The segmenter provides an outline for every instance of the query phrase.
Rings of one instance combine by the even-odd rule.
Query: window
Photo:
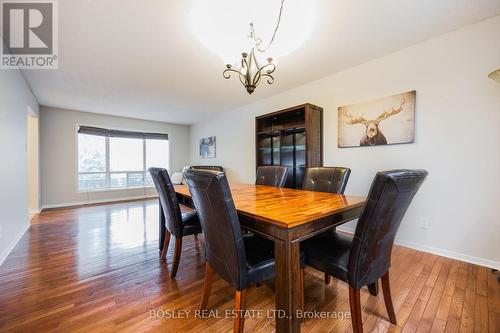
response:
[[[92,191],[106,189],[152,186],[153,183],[148,171],[148,167],[156,167],[169,168],[169,143],[167,134],[147,133],[120,131],[80,126],[78,133],[78,185],[80,191]]]
[[[146,153],[146,169],[156,166],[165,166],[166,169],[169,164],[169,155],[162,152],[169,151],[169,140],[163,140],[145,139]],[[147,186],[153,186],[153,182],[149,173],[146,173],[145,184]]]

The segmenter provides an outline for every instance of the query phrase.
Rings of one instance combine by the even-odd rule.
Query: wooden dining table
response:
[[[276,322],[276,332],[300,332],[300,319],[297,315],[300,308],[300,242],[342,224],[359,217],[364,206],[365,198],[361,197],[309,191],[244,184],[230,184],[230,188],[239,217],[240,223],[243,228],[261,235],[273,241],[275,245],[275,306],[278,314],[275,318]],[[190,192],[186,185],[175,185],[175,190],[181,202],[187,205],[192,205]],[[160,211],[160,244],[163,244],[164,234],[164,216]]]

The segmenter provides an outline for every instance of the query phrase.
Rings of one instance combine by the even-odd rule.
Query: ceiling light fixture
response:
[[[500,83],[500,69],[497,69],[499,70],[494,71],[488,75],[488,77],[494,80],[498,83]]]
[[[265,64],[261,65],[260,54],[265,54],[274,41],[280,24],[283,10],[284,0],[281,0],[277,23],[272,36],[268,44],[264,48],[262,38],[257,36],[255,31],[254,24],[250,22],[250,32],[248,36],[251,40],[253,46],[249,52],[244,52],[240,55],[242,56],[239,69],[234,69],[232,64],[226,64],[226,69],[222,72],[225,79],[231,78],[231,74],[236,73],[240,81],[245,87],[248,93],[252,94],[263,78],[266,79],[269,84],[274,84],[274,79],[273,74],[276,68],[276,64],[270,56],[265,59]]]

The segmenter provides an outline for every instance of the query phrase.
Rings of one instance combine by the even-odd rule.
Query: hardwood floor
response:
[[[156,200],[143,201],[55,210],[44,212],[34,217],[30,229],[0,268],[0,332],[48,332],[217,332],[232,331],[233,319],[217,318],[200,319],[194,317],[194,312],[199,306],[203,290],[204,270],[203,237],[186,237],[176,281],[169,278],[173,251],[172,245],[167,255],[167,263],[160,260],[158,250],[158,206]],[[489,269],[397,246],[394,250],[390,277],[393,301],[398,324],[393,326],[388,320],[382,293],[374,298],[365,287],[361,293],[361,301],[364,330],[382,332],[500,332],[500,284]],[[306,267],[305,282],[305,305],[307,311],[327,311],[330,319],[306,319],[301,327],[303,332],[350,332],[352,328],[350,317],[338,319],[332,316],[349,316],[348,286],[334,278],[329,285],[324,285],[324,275]],[[266,317],[274,308],[273,282],[269,282],[258,288],[249,288],[245,299],[250,310],[263,309],[263,318],[246,318],[245,332],[273,332],[274,320]],[[233,308],[234,290],[218,277],[214,276],[208,307],[213,317]],[[191,311],[187,318],[157,318],[164,314],[187,315],[182,310]]]

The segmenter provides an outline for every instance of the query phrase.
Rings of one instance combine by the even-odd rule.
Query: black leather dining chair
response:
[[[345,189],[351,173],[351,169],[344,167],[311,167],[306,169],[306,171],[301,189],[311,191],[335,193],[336,194],[344,194]],[[331,280],[331,276],[325,273],[324,278],[325,284],[329,284]],[[331,229],[327,232],[333,231]]]
[[[162,168],[148,168],[159,196],[159,200],[165,217],[165,224],[166,232],[163,247],[160,255],[161,259],[165,259],[169,246],[171,235],[175,236],[175,246],[172,267],[170,276],[172,279],[176,277],[182,249],[182,240],[184,236],[201,234],[201,226],[196,211],[186,206],[182,206],[182,211],[180,205],[177,200],[177,196],[167,170]]]
[[[281,188],[285,186],[286,179],[287,173],[287,168],[283,166],[259,166],[257,170],[256,180],[255,185],[262,185],[276,187]]]
[[[341,167],[311,167],[306,169],[302,189],[304,190],[334,193],[339,194],[343,194],[345,190],[351,171],[349,168]]]
[[[354,235],[350,236],[338,232],[324,233],[303,242],[303,248],[306,254],[306,264],[348,283],[352,323],[354,332],[363,332],[360,299],[360,288],[371,285],[377,285],[378,279],[382,279],[382,290],[390,322],[396,325],[396,318],[391,298],[389,278],[389,269],[391,265],[391,253],[396,233],[405,214],[414,196],[428,174],[426,170],[391,170],[377,173],[370,190],[364,209],[359,219]]]
[[[207,170],[222,171],[220,172],[224,171],[223,167],[221,166],[212,166],[204,165],[202,166],[190,166],[189,169],[200,169]]]
[[[254,234],[242,235],[239,219],[225,174],[221,172],[191,169],[184,172],[194,204],[199,216],[205,240],[206,256],[205,281],[200,310],[206,310],[214,272],[230,284],[235,290],[235,309],[237,315],[234,319],[234,332],[243,332],[244,322],[244,316],[240,316],[246,307],[246,290],[251,285],[275,278],[274,242]],[[303,269],[305,262],[303,254],[301,260],[301,283],[303,283]],[[301,301],[303,305],[303,294]]]

